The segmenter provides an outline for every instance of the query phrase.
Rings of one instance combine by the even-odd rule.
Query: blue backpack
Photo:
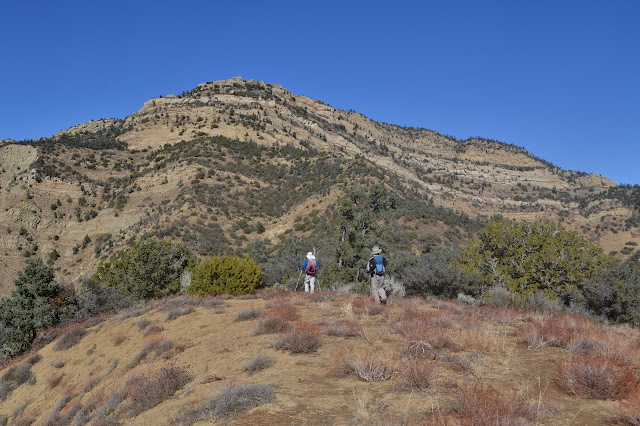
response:
[[[383,256],[380,255],[372,256],[375,263],[375,274],[378,275],[384,275],[385,271],[385,269],[383,261]]]

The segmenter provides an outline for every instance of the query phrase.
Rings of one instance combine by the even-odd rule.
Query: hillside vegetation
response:
[[[498,424],[602,424],[614,421],[638,424],[640,389],[637,376],[639,335],[635,329],[602,325],[583,317],[562,313],[549,313],[470,305],[448,300],[392,297],[387,306],[374,305],[366,296],[326,292],[306,296],[287,291],[269,291],[246,297],[200,298],[180,296],[48,331],[38,348],[0,371],[0,424],[206,424],[212,421],[230,420],[235,424]]]
[[[392,231],[384,242],[390,250],[399,238],[401,247],[420,251],[417,236],[431,234],[450,247],[467,244],[494,214],[519,220],[547,219],[576,231],[621,259],[633,253],[639,240],[639,188],[619,186],[601,176],[563,170],[514,145],[478,138],[461,141],[429,130],[401,127],[373,121],[356,112],[336,110],[320,101],[293,94],[280,86],[236,78],[201,85],[191,91],[147,101],[141,110],[123,119],[105,119],[82,124],[49,138],[20,142],[4,141],[0,147],[0,263],[6,273],[1,283],[5,295],[10,289],[11,280],[30,258],[39,257],[52,264],[61,280],[70,281],[93,274],[98,264],[120,249],[129,247],[151,235],[178,243],[200,255],[244,254],[259,240],[275,253],[297,238],[307,244],[302,253],[314,246],[333,246],[340,235],[339,200],[355,188],[381,182],[396,202],[384,220]],[[326,265],[340,259],[324,259]]]

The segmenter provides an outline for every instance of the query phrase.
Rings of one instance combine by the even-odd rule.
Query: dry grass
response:
[[[290,322],[282,318],[277,316],[273,316],[269,315],[259,321],[254,329],[254,334],[259,335],[266,334],[270,334],[282,332],[286,330],[289,326]]]
[[[194,307],[186,307],[184,308],[174,308],[170,310],[167,314],[165,318],[165,321],[171,321],[181,316],[187,315],[196,311]]]
[[[268,316],[277,317],[282,319],[286,321],[294,321],[299,319],[300,315],[297,308],[290,303],[286,300],[277,299],[268,302],[265,306],[269,311]]]
[[[161,369],[152,376],[137,375],[132,377],[125,383],[124,390],[126,392],[125,401],[123,408],[130,418],[157,405],[161,402],[172,396],[177,390],[182,388],[189,380],[187,374],[181,367],[169,366]]]
[[[607,356],[600,353],[590,352],[583,355],[579,354],[570,356],[558,365],[554,378],[557,385],[568,394],[583,398],[604,400],[609,399],[617,400],[622,399],[630,394],[639,390],[639,379],[632,365],[626,360],[613,356]]]
[[[31,370],[33,364],[26,362],[25,363],[10,367],[0,379],[0,401],[6,400],[9,395],[17,388],[28,381],[32,380],[33,376]]]
[[[60,375],[52,377],[47,380],[48,387],[51,389],[52,389],[58,386],[62,382],[64,375],[65,374],[60,374]]]
[[[128,369],[133,368],[146,358],[150,353],[154,353],[156,357],[167,359],[171,358],[174,354],[184,350],[184,346],[174,344],[174,342],[169,339],[153,339],[146,342],[142,349],[133,359],[128,365]]]
[[[634,426],[640,426],[640,392],[636,392],[636,393],[621,403],[621,411],[619,415],[616,419],[617,423],[625,425]]]
[[[436,362],[422,358],[418,358],[416,359],[409,359],[404,362],[400,370],[400,375],[403,381],[400,388],[407,390],[420,390],[422,391],[433,388],[436,386],[439,376],[436,371]]]
[[[18,415],[27,414],[38,424],[72,424],[151,424],[159,418],[171,424],[218,421],[234,416],[231,422],[245,424],[319,423],[328,424],[521,424],[549,422],[583,424],[596,417],[599,422],[616,421],[626,424],[637,424],[639,394],[635,369],[640,365],[638,331],[627,327],[609,327],[568,316],[518,312],[507,309],[485,309],[437,299],[427,300],[394,298],[381,315],[367,315],[364,308],[369,297],[338,293],[325,300],[311,301],[307,294],[279,295],[268,300],[211,299],[211,309],[200,309],[186,320],[163,323],[164,332],[134,344],[171,310],[203,306],[202,301],[186,298],[162,305],[162,311],[147,309],[147,315],[120,323],[114,315],[101,330],[92,329],[80,344],[64,352],[51,352],[51,346],[40,351],[47,362],[33,370],[26,361],[40,356],[26,356],[1,373],[0,390],[11,396],[1,403],[11,425]],[[159,397],[133,399],[130,389],[147,389],[158,370],[169,363],[198,377],[168,401],[146,411]],[[250,391],[243,386],[267,386],[257,394],[278,397],[278,404],[246,413]],[[545,343],[536,350],[527,350],[524,331],[527,326],[562,343]],[[18,386],[37,379],[36,386],[47,390],[36,405],[30,395],[32,385]],[[268,384],[237,385],[238,381],[251,376]],[[593,386],[581,395],[577,384],[597,382],[604,389]],[[108,358],[121,357],[125,368],[109,367]],[[253,323],[243,320],[262,308],[265,314]],[[283,333],[276,337],[255,337],[251,331]],[[58,379],[64,371],[64,379],[51,390],[47,378]],[[556,405],[544,400],[545,382]],[[224,315],[214,315],[213,308],[229,306]],[[115,349],[117,334],[130,338]],[[568,331],[548,323],[557,318]],[[607,400],[592,400],[597,391]],[[282,352],[268,348],[272,340]],[[86,357],[87,348],[95,349],[94,356]],[[215,390],[220,381],[227,383],[223,389]],[[316,350],[309,356],[291,356]],[[62,396],[78,393],[71,401]],[[560,385],[570,390],[560,393]]]
[[[244,308],[239,311],[234,321],[245,321],[254,319],[262,317],[264,314],[264,310],[256,308]]]
[[[531,421],[532,417],[530,405],[525,399],[520,396],[499,390],[494,386],[477,383],[471,386],[466,385],[461,387],[455,394],[451,403],[451,411],[445,418],[456,424],[485,426],[504,425],[523,425],[527,420]]]
[[[255,373],[263,370],[272,366],[275,362],[275,360],[267,355],[260,352],[256,357],[244,364],[243,369],[251,375]]]
[[[314,352],[321,346],[320,337],[320,331],[318,327],[312,324],[301,322],[294,324],[289,330],[284,332],[282,336],[273,343],[273,346],[278,349],[286,350],[292,353],[309,353]]]
[[[386,309],[385,305],[378,304],[369,297],[360,295],[353,297],[350,301],[352,312],[357,315],[369,315],[373,316],[382,314]]]
[[[114,345],[114,346],[118,346],[122,344],[127,338],[126,334],[120,332],[112,336],[112,341]]]
[[[53,347],[54,350],[61,351],[66,350],[78,343],[79,343],[86,333],[86,329],[84,325],[76,323],[73,323],[66,327],[63,332],[61,336],[57,339]]]
[[[389,365],[388,361],[384,359],[375,352],[370,352],[363,356],[343,355],[339,355],[333,365],[333,373],[339,377],[354,376],[366,382],[380,382],[390,379],[394,371]]]
[[[321,326],[323,334],[327,336],[342,337],[361,337],[363,334],[363,327],[358,323],[350,320],[342,319],[334,319],[326,321],[319,321],[319,325]]]
[[[270,385],[260,384],[237,384],[233,382],[228,382],[223,387],[220,393],[216,397],[199,408],[188,412],[179,419],[179,424],[192,424],[199,421],[203,421],[214,422],[225,419],[235,414],[241,413],[264,404],[275,401],[275,394]]]

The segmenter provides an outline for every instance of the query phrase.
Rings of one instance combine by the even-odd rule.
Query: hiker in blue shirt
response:
[[[384,285],[385,275],[387,264],[387,260],[381,254],[382,250],[376,246],[372,250],[372,256],[369,261],[366,269],[370,274],[370,285],[371,295],[377,304],[381,304],[387,304],[387,297]]]
[[[312,252],[308,252],[305,260],[301,267],[301,268],[305,273],[304,286],[305,284],[305,293],[314,293],[314,289],[316,277],[320,266],[317,262],[313,253]]]

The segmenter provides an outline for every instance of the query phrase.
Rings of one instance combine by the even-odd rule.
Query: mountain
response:
[[[81,124],[45,139],[0,142],[0,262],[5,293],[26,259],[39,256],[55,265],[57,279],[71,281],[93,273],[99,261],[149,234],[178,241],[201,255],[241,251],[258,238],[280,243],[292,237],[326,236],[327,242],[335,228],[331,220],[346,189],[376,181],[382,182],[405,203],[389,220],[400,233],[431,233],[446,243],[464,244],[473,238],[479,220],[497,214],[516,219],[548,219],[586,235],[590,240],[620,257],[631,253],[640,239],[640,191],[636,188],[618,186],[605,177],[560,169],[517,146],[478,137],[462,141],[425,129],[403,127],[374,121],[356,112],[338,110],[318,100],[292,94],[281,86],[235,78],[225,81],[205,83],[186,93],[148,100],[139,111],[123,119],[104,119]]]

